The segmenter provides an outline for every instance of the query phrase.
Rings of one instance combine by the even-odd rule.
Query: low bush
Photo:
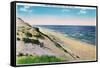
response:
[[[43,39],[45,38],[41,35],[39,33],[38,35],[34,35],[34,37],[35,37]]]
[[[20,41],[20,38],[17,38],[18,41]]]
[[[24,56],[24,54],[23,53],[19,53],[18,56],[21,57],[19,56]]]
[[[23,41],[26,43],[38,44],[39,45],[40,44],[39,40],[31,39],[27,38],[23,38]]]
[[[31,43],[31,39],[27,38],[23,38],[23,41],[26,43]]]
[[[28,32],[24,34],[28,37],[32,37],[32,34]]]
[[[54,56],[25,56],[21,57],[17,57],[16,63],[19,64],[26,64],[39,63],[46,63],[55,62],[59,62],[63,61],[63,60]]]

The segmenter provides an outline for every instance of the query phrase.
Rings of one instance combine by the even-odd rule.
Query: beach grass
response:
[[[55,62],[59,62],[63,61],[63,60],[54,56],[19,56],[21,57],[17,57],[16,60],[16,64],[26,64],[39,63],[46,63]]]

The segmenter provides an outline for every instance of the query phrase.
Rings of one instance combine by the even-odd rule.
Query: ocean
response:
[[[65,35],[65,37],[71,37],[71,38],[79,40],[83,42],[95,45],[96,41],[95,42],[96,38],[96,26],[74,26],[60,25],[35,25],[38,27],[46,28],[52,30],[56,32],[59,32]]]

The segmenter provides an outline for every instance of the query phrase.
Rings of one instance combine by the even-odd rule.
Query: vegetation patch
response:
[[[39,63],[44,63],[55,62],[59,62],[63,61],[63,60],[54,56],[24,56],[20,57],[17,57],[16,60],[16,64],[26,64]]]
[[[23,38],[23,40],[25,43],[29,43],[38,44],[39,45],[40,44],[39,40],[26,38]]]
[[[44,39],[44,37],[42,35],[38,34],[39,35],[34,35],[34,37],[42,39]]]
[[[28,32],[24,34],[28,37],[32,37],[32,34]]]
[[[20,41],[20,38],[17,38],[18,41]]]

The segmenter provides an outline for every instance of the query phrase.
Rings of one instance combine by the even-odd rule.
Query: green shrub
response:
[[[24,54],[23,53],[19,53],[18,56],[21,57],[19,56],[24,56]]]
[[[36,44],[40,45],[38,44],[40,44],[39,40],[31,39],[31,43]]]
[[[54,56],[25,56],[21,57],[17,57],[16,63],[19,64],[26,64],[39,63],[44,63],[55,62],[59,62],[63,61],[63,60]]]
[[[31,39],[27,38],[23,38],[23,41],[26,43],[38,44],[39,45],[40,44],[39,40]]]
[[[24,34],[28,37],[32,37],[32,34],[28,32]]]
[[[38,33],[39,31],[40,33],[39,28],[34,27],[34,28]]]
[[[27,38],[23,38],[23,41],[26,43],[31,43],[31,39]]]
[[[35,37],[43,39],[45,38],[41,35],[39,33],[38,35],[34,35],[34,37]]]
[[[20,38],[17,38],[18,41],[20,41]]]

